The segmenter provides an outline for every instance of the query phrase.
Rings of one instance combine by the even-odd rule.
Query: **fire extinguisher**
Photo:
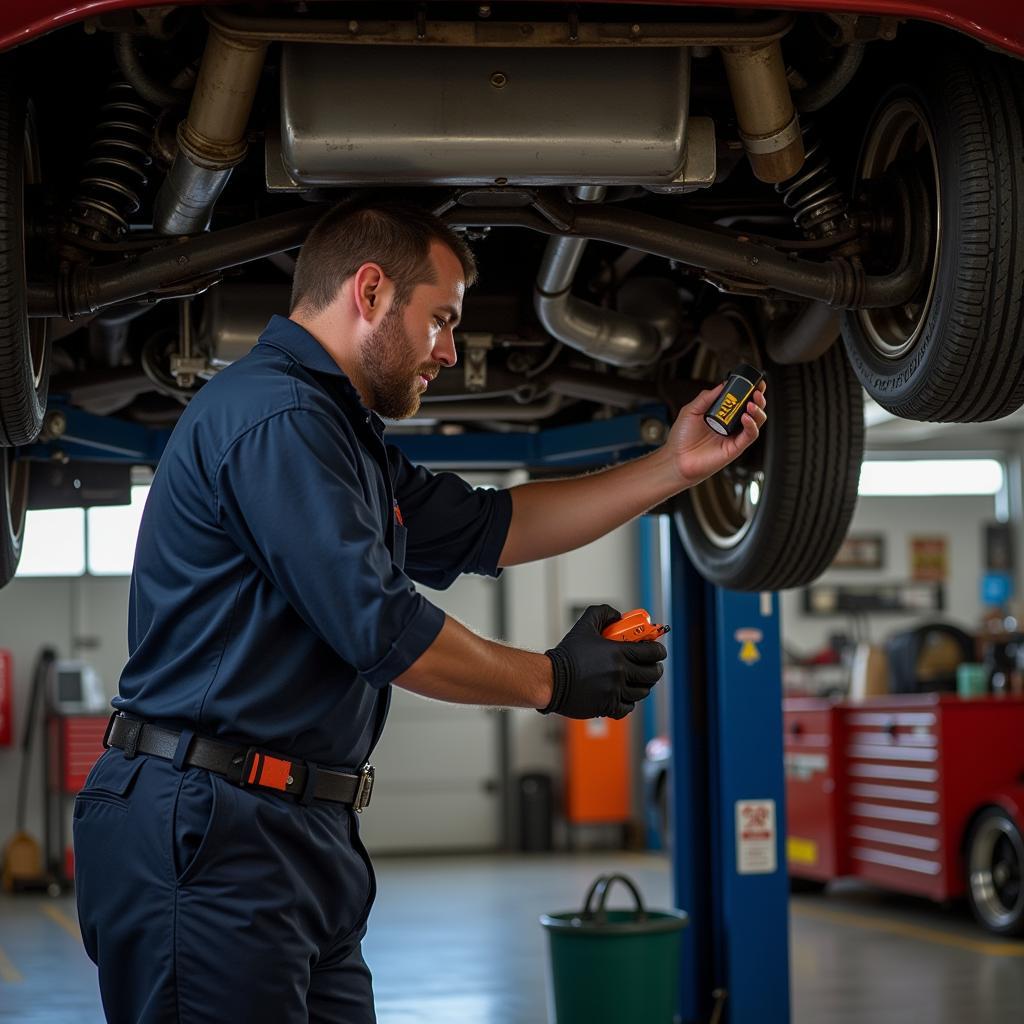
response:
[[[12,656],[10,650],[0,649],[0,747],[10,746],[12,741],[13,689],[14,684]]]

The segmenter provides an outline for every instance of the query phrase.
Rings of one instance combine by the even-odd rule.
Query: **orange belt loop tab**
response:
[[[291,770],[292,762],[268,756],[256,751],[251,758],[251,764],[246,781],[246,785],[258,785],[278,790],[284,791],[292,780]]]
[[[670,627],[666,625],[652,624],[650,615],[645,609],[636,609],[626,613],[619,619],[605,628],[602,632],[602,636],[612,640],[629,642],[645,640],[655,640],[669,631]]]

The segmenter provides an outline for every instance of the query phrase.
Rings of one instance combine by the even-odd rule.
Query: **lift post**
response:
[[[662,576],[671,634],[670,654],[672,759],[670,796],[675,904],[690,912],[690,927],[684,932],[680,966],[682,1022],[704,1024],[711,1019],[717,998],[724,1002],[723,1024],[788,1024],[790,1017],[789,977],[788,890],[784,842],[784,795],[781,655],[777,594],[731,592],[712,586],[695,572],[669,518],[662,517]]]

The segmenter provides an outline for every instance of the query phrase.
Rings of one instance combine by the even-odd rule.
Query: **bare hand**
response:
[[[693,486],[717,472],[733,461],[758,438],[760,429],[767,422],[765,394],[766,382],[762,380],[748,402],[742,417],[742,432],[732,437],[719,435],[710,429],[703,419],[720,394],[724,384],[702,392],[690,403],[682,408],[670,432],[666,445],[671,452],[677,468],[688,486]]]

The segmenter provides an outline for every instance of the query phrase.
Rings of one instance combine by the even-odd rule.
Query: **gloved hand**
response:
[[[665,647],[657,641],[622,642],[603,638],[601,631],[620,617],[620,613],[608,605],[589,606],[577,622],[556,647],[545,652],[552,662],[554,683],[551,701],[540,713],[557,713],[570,718],[583,719],[598,717],[623,718],[632,710],[636,702],[646,697],[663,672],[662,661],[668,656]]]

